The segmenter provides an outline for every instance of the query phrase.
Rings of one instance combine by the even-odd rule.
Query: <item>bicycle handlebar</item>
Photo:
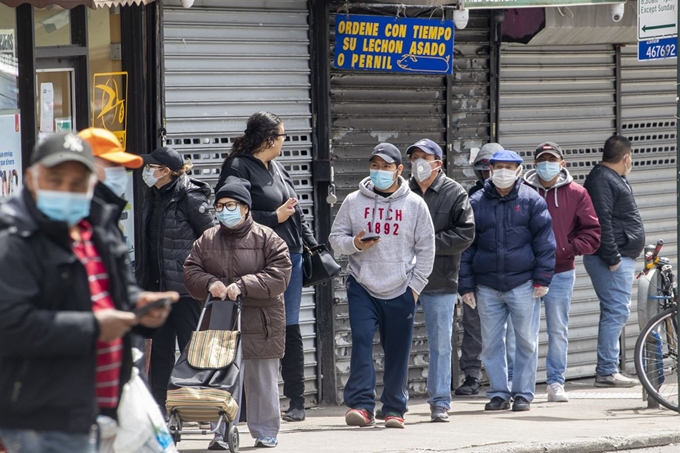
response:
[[[654,262],[658,256],[664,243],[663,239],[659,239],[657,242],[656,246],[650,256],[649,252],[646,257],[645,255],[645,260],[649,262]]]

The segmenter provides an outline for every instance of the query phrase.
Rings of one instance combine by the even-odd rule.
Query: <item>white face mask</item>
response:
[[[148,187],[153,187],[157,182],[159,178],[154,176],[155,173],[155,169],[151,168],[145,168],[142,174],[142,178],[145,183]]]
[[[104,183],[107,187],[119,197],[122,197],[124,194],[128,184],[128,178],[126,168],[122,167],[109,167],[105,168],[106,179]]]
[[[502,189],[506,189],[512,187],[517,180],[518,176],[521,172],[522,167],[520,165],[519,168],[515,170],[509,169],[493,169],[491,177],[494,185],[498,188]]]
[[[433,169],[430,161],[428,161],[423,158],[420,158],[415,160],[412,164],[412,173],[417,182],[421,183],[427,180],[432,174],[434,170]]]

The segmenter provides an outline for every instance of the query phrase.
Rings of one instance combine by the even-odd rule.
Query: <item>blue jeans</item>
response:
[[[520,396],[531,402],[534,397],[538,356],[538,338],[540,322],[540,299],[533,298],[533,282],[529,281],[504,293],[485,286],[478,286],[476,292],[482,332],[483,347],[482,358],[490,383],[490,389],[486,391],[488,398],[500,397],[507,401],[512,397]],[[506,351],[506,334],[508,317],[512,320],[516,339],[516,346],[512,384],[512,389],[508,389],[508,371]]]
[[[629,319],[632,288],[636,262],[633,258],[622,257],[620,267],[612,273],[607,265],[599,256],[593,255],[584,256],[584,264],[600,302],[600,317],[598,335],[596,375],[607,376],[619,371],[618,365],[620,349],[619,338],[625,325]]]
[[[435,294],[425,291],[420,295],[418,303],[423,307],[429,350],[429,364],[427,386],[429,396],[428,403],[433,406],[440,406],[450,410],[451,394],[451,364],[452,346],[451,342],[454,308],[457,298],[457,294]]]
[[[69,433],[57,431],[42,431],[11,429],[2,429],[0,432],[0,437],[9,453],[96,453],[96,435],[92,434]]]
[[[301,305],[303,276],[302,258],[302,254],[296,253],[289,255],[292,263],[292,270],[289,284],[284,293],[285,310],[286,318],[286,325],[299,325],[300,309]]]
[[[382,410],[384,414],[395,413],[401,416],[407,411],[408,393],[407,384],[409,356],[413,331],[413,323],[416,305],[411,289],[407,288],[403,294],[393,299],[385,300],[374,298],[350,275],[347,284],[347,292],[349,307],[349,315],[352,339],[350,370],[350,375],[344,390],[344,401],[349,408],[364,409],[373,415],[375,406],[375,391],[376,377],[373,356],[373,339],[377,329],[380,334],[380,342],[384,351],[384,371],[383,378],[384,388],[380,400],[383,405]]]
[[[507,321],[506,332],[506,352],[508,372],[508,380],[510,383],[513,379],[514,365],[514,361],[516,349],[516,345],[515,334],[513,326],[511,317],[508,317]]]
[[[564,374],[567,366],[568,346],[568,333],[569,311],[575,278],[575,269],[567,271],[554,274],[547,294],[542,298],[545,308],[548,339],[548,350],[546,362],[548,384],[556,383],[565,384]]]

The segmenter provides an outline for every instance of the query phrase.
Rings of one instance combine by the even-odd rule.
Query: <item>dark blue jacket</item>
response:
[[[535,285],[549,286],[554,272],[556,244],[552,227],[552,220],[545,201],[535,190],[527,186],[519,179],[510,193],[501,198],[491,180],[487,180],[483,190],[476,192],[470,199],[475,218],[475,238],[473,244],[463,253],[459,278],[459,291],[461,295],[474,291],[477,285],[486,286],[502,292],[508,291],[525,283],[532,279]]]

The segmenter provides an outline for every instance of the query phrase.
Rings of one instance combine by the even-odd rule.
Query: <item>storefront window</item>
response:
[[[16,36],[16,24],[15,9],[7,6],[0,4],[0,114],[4,113],[15,113],[18,108],[18,88],[17,84],[18,74],[18,70]]]
[[[71,32],[70,11],[59,6],[54,5],[43,9],[34,8],[35,39],[35,45],[38,47],[48,46],[71,45]]]
[[[18,71],[16,33],[16,22],[15,9],[0,4],[0,139],[0,198],[8,196],[16,192],[20,188],[22,171],[21,166],[22,157],[21,148],[20,115],[18,100]]]
[[[88,34],[90,81],[92,81],[94,74],[118,72],[122,71],[121,51],[120,44],[121,40],[120,15],[116,8],[102,8],[100,9],[89,10],[88,19]]]

